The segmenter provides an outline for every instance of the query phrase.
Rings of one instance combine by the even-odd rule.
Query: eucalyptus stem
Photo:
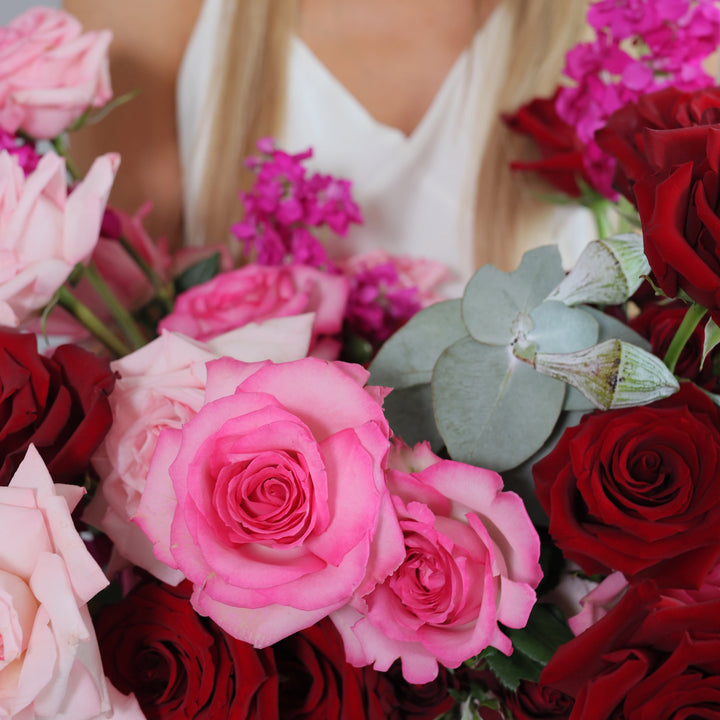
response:
[[[109,331],[103,322],[85,305],[74,297],[66,287],[62,286],[59,290],[58,299],[58,304],[69,312],[102,343],[119,358],[129,353],[129,349],[122,341]]]
[[[694,302],[688,309],[665,354],[664,362],[670,372],[674,373],[677,363],[684,348],[700,321],[705,315],[707,311],[704,307]]]
[[[136,264],[153,286],[157,298],[162,304],[167,313],[172,312],[173,306],[174,294],[172,290],[172,285],[166,282],[138,252],[136,248],[122,235],[119,239],[120,244],[126,252]]]
[[[146,342],[145,338],[129,312],[120,302],[101,276],[94,263],[90,262],[84,269],[84,275],[103,301],[112,314],[118,325],[130,343],[133,349],[137,349],[143,346]]]

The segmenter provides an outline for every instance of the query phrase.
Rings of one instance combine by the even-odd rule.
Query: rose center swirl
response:
[[[313,530],[313,479],[303,455],[294,451],[272,450],[222,466],[216,476],[213,497],[213,506],[225,537],[231,544],[259,543],[271,546],[290,546],[300,543]]]

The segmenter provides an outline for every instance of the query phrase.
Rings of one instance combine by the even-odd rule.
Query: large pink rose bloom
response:
[[[100,487],[84,514],[83,519],[104,531],[114,543],[114,549],[120,556],[145,569],[168,584],[176,584],[183,579],[183,574],[155,558],[151,544],[145,535],[131,520],[138,508],[145,485],[151,458],[160,432],[166,428],[179,428],[196,414],[204,403],[207,362],[226,356],[252,361],[269,358],[279,361],[304,358],[309,344],[311,317],[290,319],[264,326],[255,326],[221,336],[210,343],[200,343],[173,332],[163,332],[160,337],[138,350],[112,363],[111,368],[118,376],[115,388],[109,399],[114,421],[103,443],[93,457],[92,462],[101,479]]]
[[[404,555],[402,538],[384,479],[384,463],[389,445],[389,429],[380,405],[381,391],[364,387],[368,374],[361,367],[309,358],[289,363],[245,364],[226,358],[208,364],[205,403],[197,415],[179,430],[166,429],[160,434],[136,520],[154,543],[157,558],[181,571],[194,584],[192,603],[199,613],[207,615],[232,635],[262,648],[313,624],[348,602],[354,593],[365,594],[397,567]]]
[[[44,307],[68,277],[77,263],[88,261],[95,247],[105,206],[119,163],[119,156],[115,154],[104,155],[97,159],[82,182],[78,183],[68,197],[64,160],[52,152],[44,155],[36,169],[26,178],[16,158],[3,151],[0,155],[0,324],[15,327],[33,313]]]
[[[38,139],[49,139],[60,135],[90,107],[102,107],[112,96],[108,66],[108,48],[113,35],[108,31],[82,33],[82,27],[74,17],[60,10],[38,6],[29,10],[16,18],[8,25],[0,28],[0,127],[13,134],[19,129]]]
[[[189,289],[177,298],[173,312],[161,321],[159,328],[177,331],[200,340],[205,340],[248,323],[311,312],[315,312],[314,336],[340,333],[348,292],[348,281],[344,276],[328,274],[311,267],[296,265],[274,267],[253,264],[219,275],[207,282]]]
[[[74,526],[70,514],[84,492],[82,488],[54,483],[35,448],[31,446],[8,487],[0,487],[0,519],[4,540],[0,545],[0,717],[21,720],[52,718],[59,720],[85,720],[110,716],[111,704],[92,623],[86,605],[87,601],[108,584],[107,580],[89,553]],[[132,708],[134,700],[117,696],[122,705]],[[126,717],[143,717],[130,713]]]
[[[534,590],[542,576],[539,564],[540,541],[519,496],[504,490],[498,473],[435,457],[426,445],[419,446],[414,454],[398,445],[389,457],[387,478],[404,537],[405,559],[396,571],[365,598],[358,595],[351,604],[330,616],[343,636],[348,661],[357,666],[373,663],[378,670],[387,670],[396,658],[401,658],[403,675],[411,683],[426,683],[436,678],[439,663],[453,669],[491,645],[507,655],[513,651],[510,639],[499,629],[498,622],[510,628],[524,628],[536,598]]]

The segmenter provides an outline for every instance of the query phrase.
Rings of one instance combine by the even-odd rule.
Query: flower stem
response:
[[[58,304],[69,312],[102,343],[118,357],[128,354],[129,350],[125,344],[108,330],[104,323],[85,305],[74,297],[66,287],[62,286],[59,290]]]
[[[673,374],[682,351],[699,323],[708,311],[704,307],[694,302],[688,309],[666,352],[664,359],[664,363]]]
[[[66,144],[61,136],[57,136],[50,141],[53,148],[58,155],[64,158],[67,171],[73,181],[79,180],[82,176],[78,168],[72,159],[68,154]]]
[[[130,342],[133,349],[137,349],[143,346],[146,342],[145,338],[129,312],[120,302],[101,276],[94,263],[90,262],[84,269],[84,275],[103,301],[112,314],[118,325],[126,337]]]
[[[590,205],[590,209],[593,215],[597,231],[598,239],[602,239],[610,236],[614,232],[608,216],[608,207],[606,202],[595,202]]]
[[[163,279],[139,253],[125,237],[121,236],[118,241],[126,252],[136,264],[153,286],[157,298],[161,303],[167,313],[172,312],[174,296],[171,283],[167,283]]]

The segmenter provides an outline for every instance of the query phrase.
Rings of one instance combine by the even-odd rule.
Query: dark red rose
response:
[[[720,88],[691,93],[667,90],[645,96],[637,104],[621,109],[597,135],[598,145],[617,158],[619,167],[617,185],[628,197],[633,198],[641,219],[645,251],[656,283],[669,297],[676,297],[681,288],[696,302],[714,312],[715,320],[720,319],[720,152]]]
[[[82,483],[92,455],[109,429],[112,419],[108,396],[116,382],[106,361],[77,346],[67,345],[58,347],[50,358],[38,354],[35,335],[18,333],[10,330],[0,330],[0,458],[0,485],[7,485],[30,444],[34,444],[45,461],[54,480],[63,483]]]
[[[329,620],[323,621],[276,644],[273,648],[276,664],[281,678],[280,691],[280,717],[285,720],[384,720],[392,716],[396,703],[392,687],[388,679],[371,668],[356,668],[346,662],[342,638]]]
[[[589,575],[619,570],[629,578],[652,577],[665,586],[698,587],[720,555],[720,494],[717,479],[720,462],[720,414],[711,400],[693,384],[684,382],[677,394],[647,406],[586,414],[578,425],[567,429],[552,452],[533,467],[538,499],[550,519],[550,534],[567,559],[577,562]]]
[[[505,703],[512,712],[513,720],[568,720],[574,704],[574,700],[560,691],[550,687],[542,686],[529,681],[523,680],[515,693],[508,693],[505,698]]]
[[[403,678],[400,662],[395,662],[385,674],[393,685],[398,713],[397,717],[403,720],[433,720],[451,709],[455,702],[449,692],[451,688],[458,689],[453,676],[444,667],[440,666],[438,675],[434,681],[419,685],[409,683]]]
[[[189,603],[191,587],[187,582],[175,588],[153,581],[138,585],[120,604],[104,608],[95,624],[105,672],[115,687],[125,694],[133,692],[148,720],[181,720],[227,718],[242,720],[278,720],[278,679],[270,649],[259,650],[228,635],[210,621],[198,616]]]
[[[658,170],[658,158],[653,157],[654,147],[646,147],[646,137],[658,135],[655,131],[674,131],[659,134],[663,139],[659,146],[667,149],[668,157],[677,153],[682,162],[687,161],[687,147],[694,147],[698,136],[706,131],[697,127],[720,123],[720,88],[707,88],[692,92],[682,91],[671,87],[641,96],[638,101],[629,103],[612,114],[604,127],[596,132],[595,137],[597,144],[617,161],[614,185],[630,202],[635,203],[633,185],[648,174]]]
[[[515,114],[503,116],[503,120],[511,130],[534,139],[542,159],[532,162],[513,162],[510,166],[515,170],[535,172],[557,189],[572,197],[579,197],[582,193],[578,178],[592,187],[592,180],[586,173],[583,160],[584,154],[584,146],[577,136],[573,127],[560,118],[555,109],[557,93],[551,98],[536,98],[520,108]]]
[[[653,354],[663,358],[689,307],[683,302],[663,303],[656,302],[645,306],[641,313],[628,322],[631,328],[650,341]],[[704,328],[701,323],[695,330],[682,351],[675,369],[675,375],[688,379],[709,390],[716,391],[718,378],[713,371],[713,360],[718,357],[718,351],[711,352],[701,369],[700,365],[703,351],[704,337]]]
[[[647,720],[674,720],[680,718],[720,718],[720,601],[685,604],[662,597],[651,581],[630,588],[616,607],[582,634],[559,648],[541,675],[541,684],[555,687],[576,699],[570,720]]]

